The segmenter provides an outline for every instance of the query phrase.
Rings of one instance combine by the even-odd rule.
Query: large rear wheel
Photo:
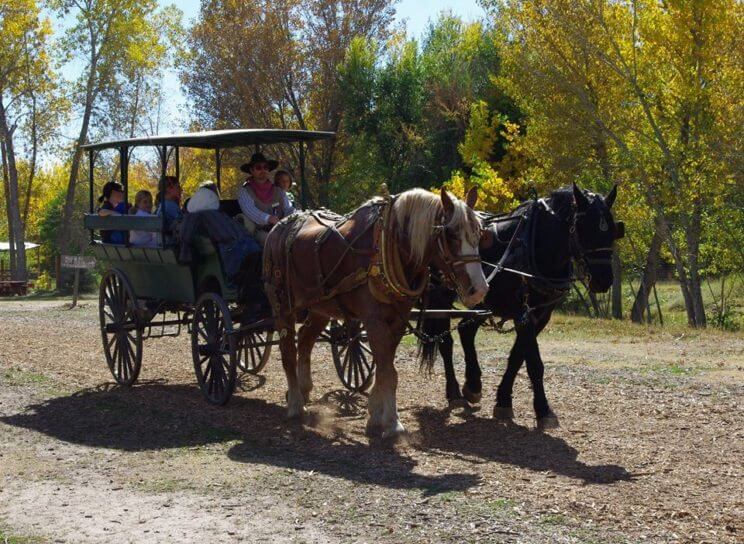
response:
[[[236,341],[233,331],[232,319],[227,304],[219,294],[207,291],[198,300],[195,307],[191,331],[192,353],[197,381],[206,400],[212,404],[223,405],[229,400],[235,387],[237,362]]]
[[[123,272],[116,269],[110,269],[104,276],[99,287],[99,316],[105,357],[112,375],[118,384],[124,386],[131,386],[136,382],[141,368],[143,344],[142,339],[143,328],[139,318],[137,300],[130,283]]]

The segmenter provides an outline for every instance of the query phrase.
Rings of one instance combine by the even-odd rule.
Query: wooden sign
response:
[[[74,275],[73,298],[70,309],[74,308],[77,304],[79,292],[79,274],[81,269],[91,269],[95,267],[95,257],[78,255],[72,256],[66,255],[62,255],[60,259],[60,266],[64,268],[74,269]]]
[[[61,255],[61,267],[71,269],[94,269],[96,261],[94,257],[77,255],[73,256],[67,255]]]

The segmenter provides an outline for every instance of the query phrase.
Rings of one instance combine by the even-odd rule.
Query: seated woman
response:
[[[104,185],[102,195],[97,199],[100,204],[97,212],[99,216],[116,216],[126,214],[129,207],[124,200],[124,191],[122,185],[117,182],[109,182]],[[126,231],[112,230],[100,230],[101,238],[104,243],[123,244],[127,243],[128,234]]]
[[[168,231],[174,231],[175,223],[183,219],[183,212],[180,205],[182,193],[182,189],[178,180],[175,176],[165,176],[165,189],[163,202],[158,205],[156,215],[164,215],[165,219],[165,229]],[[175,239],[172,234],[166,234],[165,243],[167,244],[172,243]]]
[[[261,249],[256,240],[228,215],[220,209],[220,193],[215,183],[208,182],[201,185],[188,202],[187,212],[181,225],[181,241],[180,258],[181,262],[192,262],[193,258],[190,244],[196,236],[207,236],[214,244],[220,255],[220,259],[229,284],[238,289],[240,300],[244,303],[256,303],[262,309],[266,308],[261,272],[262,260]]]
[[[270,178],[270,172],[276,169],[278,162],[274,160],[268,160],[262,153],[255,153],[248,162],[239,167],[242,171],[250,175],[239,191],[238,200],[243,217],[244,224],[248,230],[260,244],[263,248],[268,233],[277,222],[295,211],[283,190],[273,184]]]
[[[130,210],[130,214],[140,217],[152,216],[153,201],[152,194],[146,190],[140,190],[135,196],[135,206]],[[155,232],[131,230],[129,238],[130,244],[139,247],[157,247],[157,236]]]

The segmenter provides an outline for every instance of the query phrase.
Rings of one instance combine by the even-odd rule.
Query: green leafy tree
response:
[[[743,5],[734,0],[647,2],[505,0],[488,2],[503,36],[505,68],[503,83],[527,113],[531,151],[551,179],[571,179],[581,172],[592,171],[599,188],[612,179],[636,186],[647,208],[653,212],[658,232],[673,258],[690,325],[704,327],[706,320],[701,288],[701,248],[706,211],[714,208],[714,196],[721,193],[723,181],[737,173],[730,158],[742,153],[741,133],[730,128],[741,123],[742,87],[741,83]]]
[[[126,135],[136,131],[130,129],[140,117],[143,81],[162,70],[168,39],[180,23],[180,13],[171,7],[159,12],[157,0],[51,0],[50,5],[60,17],[71,19],[73,23],[67,28],[59,42],[60,49],[67,59],[81,63],[84,67],[79,78],[71,83],[72,101],[80,115],[80,128],[72,153],[62,224],[59,230],[57,243],[64,248],[70,247],[71,233],[77,232],[72,223],[82,156],[81,146],[88,141],[91,126],[95,126],[100,135],[115,133]],[[122,122],[122,110],[127,112],[130,123]],[[130,126],[128,132],[121,129]]]

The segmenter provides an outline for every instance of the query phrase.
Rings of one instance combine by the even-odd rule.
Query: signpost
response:
[[[74,308],[77,304],[79,289],[79,277],[81,269],[93,269],[95,266],[95,257],[76,255],[72,256],[66,255],[61,255],[61,267],[63,268],[74,269],[74,275],[73,298],[70,309]]]

